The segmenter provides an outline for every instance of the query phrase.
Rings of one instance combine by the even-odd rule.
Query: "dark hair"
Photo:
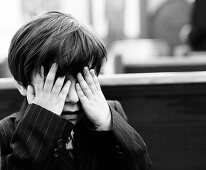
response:
[[[56,62],[58,65],[57,77],[69,74],[76,76],[77,72],[82,72],[84,66],[88,66],[91,70],[91,68],[95,69],[96,73],[99,74],[101,68],[103,63],[106,58],[106,50],[104,45],[92,32],[82,25],[70,15],[69,15],[55,11],[51,11],[31,21],[20,28],[14,36],[11,42],[9,50],[8,59],[9,67],[14,79],[25,87],[29,84],[31,84],[31,77],[34,72],[39,72],[42,65],[45,69],[45,74],[47,74],[52,64],[52,63]]]
[[[191,31],[188,36],[188,43],[193,51],[206,51],[206,22],[205,18],[206,12],[206,1],[204,0],[195,0],[192,7],[191,15],[191,19],[190,23],[191,27]]]

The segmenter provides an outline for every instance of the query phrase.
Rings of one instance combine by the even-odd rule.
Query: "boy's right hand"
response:
[[[56,81],[55,80],[55,76],[57,71],[57,67],[58,67],[56,63],[52,64],[52,65],[48,74],[46,78],[44,83],[44,69],[42,65],[41,70],[41,74],[37,73],[33,77],[33,83],[32,81],[33,87],[30,84],[27,89],[27,99],[29,104],[33,103],[42,107],[58,115],[60,115],[61,114],[65,103],[66,97],[69,91],[71,83],[69,80],[64,84],[65,76],[63,77],[58,77]]]

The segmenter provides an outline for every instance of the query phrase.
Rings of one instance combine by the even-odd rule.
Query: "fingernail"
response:
[[[70,85],[71,85],[71,81],[69,80],[67,80],[66,83]]]
[[[81,73],[79,73],[77,74],[78,78],[82,79],[83,77]]]
[[[88,68],[86,67],[84,67],[84,73],[87,74]]]
[[[77,77],[80,77],[80,73],[79,74],[78,72]]]
[[[27,86],[27,90],[29,90],[33,87],[30,85],[29,85]]]
[[[95,75],[95,73],[94,69],[91,69],[90,72],[92,75]]]
[[[52,66],[56,68],[58,66],[57,63],[53,63],[53,65]]]
[[[78,71],[77,76],[80,74]]]
[[[44,76],[44,68],[45,67],[41,66],[41,76]]]
[[[76,86],[79,90],[80,88],[80,84],[78,83],[76,83]]]

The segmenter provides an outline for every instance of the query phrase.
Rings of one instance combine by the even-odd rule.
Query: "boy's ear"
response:
[[[14,82],[14,83],[18,90],[21,94],[22,96],[26,96],[27,94],[27,89],[23,86],[19,84],[15,79]]]

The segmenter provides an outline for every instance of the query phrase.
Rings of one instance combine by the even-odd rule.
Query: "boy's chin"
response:
[[[76,125],[79,121],[79,119],[75,119],[77,120],[68,120],[74,125]]]

